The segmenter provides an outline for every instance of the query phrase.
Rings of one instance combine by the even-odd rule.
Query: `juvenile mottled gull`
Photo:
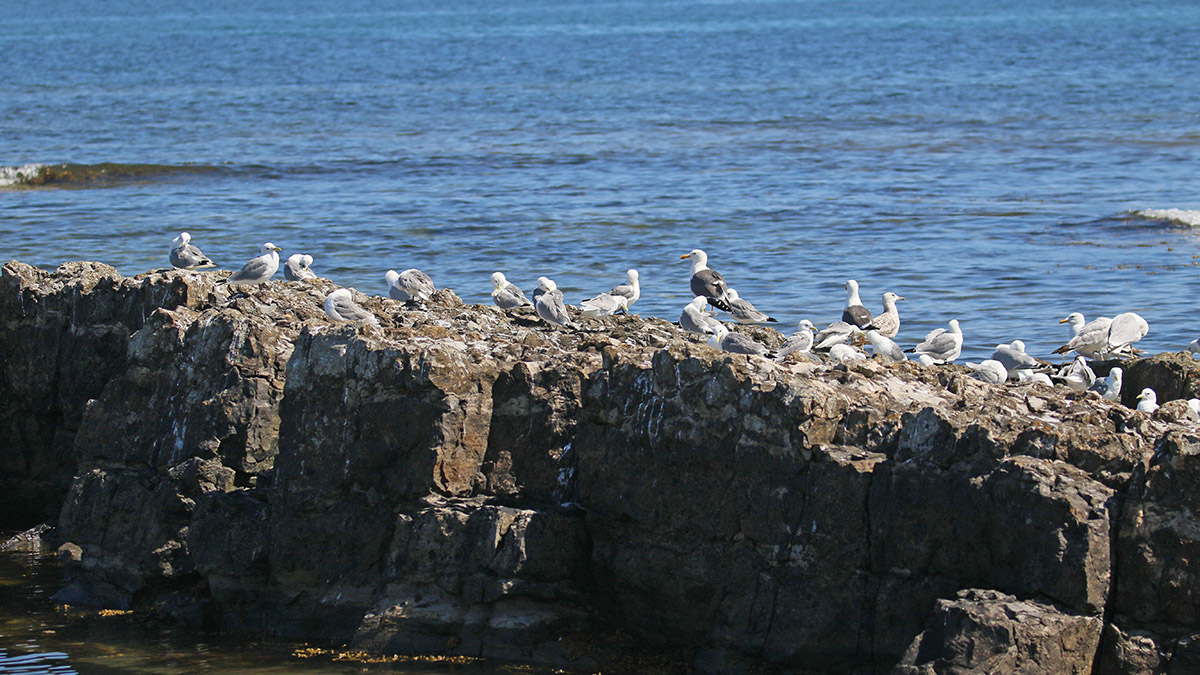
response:
[[[1096,358],[1100,352],[1105,350],[1109,329],[1112,319],[1105,317],[1099,317],[1090,322],[1086,322],[1083,313],[1073,312],[1058,323],[1069,323],[1071,332],[1071,336],[1068,342],[1054,350],[1053,354],[1063,354],[1073,351],[1089,358]]]
[[[495,272],[490,276],[494,287],[491,296],[495,304],[503,309],[512,309],[523,306],[533,306],[532,302],[526,297],[521,289],[507,280],[502,272]]]
[[[718,324],[714,334],[710,338],[708,344],[720,351],[750,355],[768,356],[770,352],[767,348],[744,334],[731,332],[723,325]]]
[[[263,283],[273,277],[279,266],[279,257],[278,253],[281,249],[268,241],[261,248],[261,255],[251,259],[239,270],[220,282],[231,285],[250,285]]]
[[[865,335],[867,340],[871,345],[874,353],[885,357],[893,361],[908,361],[902,348],[889,338],[882,335],[875,329],[871,329],[866,331]]]
[[[850,339],[855,329],[853,325],[843,321],[837,321],[817,333],[815,337],[815,344],[814,349],[819,350],[823,350],[830,349],[833,345],[844,343]]]
[[[182,232],[173,241],[174,246],[168,256],[173,267],[183,269],[203,269],[217,266],[196,247],[190,244],[191,236],[188,232]]]
[[[1136,410],[1146,413],[1154,413],[1158,408],[1156,393],[1152,388],[1144,388],[1137,398],[1138,402]]]
[[[618,285],[610,291],[610,295],[625,297],[627,308],[635,303],[640,297],[640,286],[638,269],[628,269],[626,275],[626,284]]]
[[[378,320],[372,313],[353,301],[349,289],[337,289],[329,294],[324,303],[324,309],[329,318],[335,321],[361,321],[372,324],[378,324]]]
[[[714,334],[718,326],[723,327],[721,323],[703,309],[708,300],[703,296],[697,296],[685,306],[680,316],[679,322],[682,329],[689,332],[700,334]]]
[[[847,302],[842,315],[842,321],[852,324],[860,328],[866,327],[872,320],[872,315],[862,303],[859,294],[859,290],[858,281],[851,279],[846,282],[844,287],[847,292]]]
[[[1107,377],[1102,380],[1097,380],[1088,390],[1097,392],[1104,399],[1116,402],[1119,398],[1122,386],[1123,372],[1120,367],[1113,367]]]
[[[884,337],[893,338],[897,335],[900,327],[900,320],[896,303],[906,299],[892,292],[888,292],[883,295],[884,312],[874,317],[865,328],[875,329]]]
[[[563,301],[563,295],[552,280],[543,276],[538,278],[538,287],[543,291],[537,298],[535,305],[536,312],[540,318],[549,323],[565,327],[574,327]]]
[[[1021,370],[1030,370],[1040,367],[1040,362],[1024,352],[1024,342],[1017,340],[1009,344],[1000,344],[995,347],[991,359],[999,362],[1005,367],[1009,379],[1018,379],[1017,372]]]
[[[420,302],[426,302],[430,300],[436,289],[429,275],[417,269],[410,268],[400,273],[390,270],[384,275],[389,287],[389,296],[393,299],[405,302],[415,301]]]
[[[1066,365],[1058,372],[1056,377],[1072,390],[1085,391],[1094,384],[1096,377],[1083,355],[1077,355],[1072,362]]]
[[[729,288],[726,293],[731,307],[729,314],[734,320],[741,324],[756,325],[768,323],[777,323],[777,320],[756,309],[754,305],[739,296],[735,289]]]
[[[957,319],[948,321],[949,329],[936,329],[927,334],[924,341],[918,344],[912,351],[929,356],[936,363],[946,363],[954,361],[960,355],[963,342],[963,337],[959,323]]]
[[[590,318],[597,318],[610,316],[619,311],[628,311],[627,299],[623,296],[606,293],[602,293],[580,303],[581,315]]]
[[[310,268],[313,262],[313,257],[310,255],[297,253],[288,257],[284,264],[284,274],[286,279],[290,281],[297,281],[316,278],[315,274]]]
[[[808,319],[802,319],[798,325],[798,330],[786,339],[776,353],[776,360],[781,360],[789,354],[794,353],[807,353],[811,351],[814,343],[814,334],[816,329]]]
[[[690,287],[693,295],[706,297],[710,303],[722,310],[727,312],[731,309],[728,297],[726,283],[721,274],[707,267],[707,255],[703,250],[695,249],[688,254],[682,255],[681,259],[691,259],[691,270]]]
[[[1149,327],[1147,322],[1138,314],[1131,312],[1126,312],[1113,317],[1107,336],[1107,343],[1104,351],[1109,354],[1133,351],[1132,345],[1141,339],[1148,333]]]
[[[978,364],[967,362],[965,365],[973,370],[973,376],[982,381],[994,384],[1002,384],[1006,382],[1008,378],[1008,372],[1004,365],[995,359],[987,359]]]

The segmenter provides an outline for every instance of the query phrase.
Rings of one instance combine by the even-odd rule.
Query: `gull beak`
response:
[[[276,251],[278,251],[277,252],[282,250],[280,247],[276,246],[272,248]]]
[[[680,255],[680,259],[685,259],[690,258],[690,254]]]
[[[1059,321],[1060,324],[1069,322],[1067,321],[1069,320],[1065,318]]]
[[[900,301],[904,301],[907,299],[901,296],[897,296],[897,298],[896,299]]]

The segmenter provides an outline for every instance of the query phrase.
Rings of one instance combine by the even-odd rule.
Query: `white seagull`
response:
[[[393,299],[405,302],[415,301],[420,302],[428,302],[435,291],[435,287],[429,275],[415,268],[411,268],[399,273],[389,269],[385,275],[385,279],[389,287],[389,296]]]
[[[230,285],[251,285],[263,283],[273,277],[279,266],[279,257],[278,253],[281,249],[268,241],[261,248],[261,255],[251,259],[238,271],[218,283],[224,283]]]
[[[194,269],[203,269],[216,267],[217,266],[196,247],[190,244],[191,236],[188,232],[182,232],[173,241],[174,247],[170,250],[169,257],[171,264],[176,268],[189,270]]]

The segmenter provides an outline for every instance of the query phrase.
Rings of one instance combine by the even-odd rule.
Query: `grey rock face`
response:
[[[52,274],[11,262],[0,277],[0,387],[9,404],[0,408],[0,481],[28,493],[35,511],[58,510],[57,537],[76,551],[62,599],[113,606],[159,606],[181,620],[347,641],[370,650],[485,655],[600,668],[610,656],[589,637],[616,628],[705,670],[739,671],[763,666],[823,672],[1078,671],[1185,664],[1195,650],[1191,538],[1197,431],[1182,416],[1146,416],[1082,391],[980,383],[962,366],[928,369],[912,363],[784,364],[715,351],[665,321],[626,316],[598,319],[576,332],[548,329],[527,313],[466,305],[444,288],[421,308],[378,297],[359,297],[381,325],[334,325],[321,309],[333,282],[267,283],[233,299],[203,274],[173,271],[127,279],[96,263],[73,263]],[[740,329],[770,347],[783,339],[769,327]],[[1125,364],[1129,389],[1142,368]]]

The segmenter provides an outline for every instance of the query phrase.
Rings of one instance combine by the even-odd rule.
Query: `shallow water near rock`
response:
[[[61,587],[62,568],[50,554],[0,552],[0,655],[0,673],[98,673],[130,675],[164,675],[209,672],[256,674],[308,673],[314,675],[338,675],[348,673],[402,673],[406,675],[504,675],[510,673],[546,674],[565,671],[484,661],[459,663],[365,662],[352,653],[338,661],[338,655],[348,653],[336,645],[304,644],[193,632],[148,621],[145,614],[80,610],[56,604],[49,597]]]

